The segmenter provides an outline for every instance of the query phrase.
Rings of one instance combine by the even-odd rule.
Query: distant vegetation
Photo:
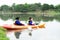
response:
[[[40,11],[38,10],[45,12],[43,11],[50,10],[60,11],[60,5],[55,5],[57,6],[46,4],[41,5],[41,3],[28,4],[27,3],[23,4],[16,4],[14,2],[12,6],[4,5],[3,5],[0,7],[0,11],[7,11],[20,12],[29,12],[36,11]]]

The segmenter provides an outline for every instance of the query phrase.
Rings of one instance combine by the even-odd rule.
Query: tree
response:
[[[57,9],[60,10],[60,5],[58,5],[54,7]]]
[[[41,3],[37,3],[33,4],[37,6],[35,6],[36,8],[36,10],[40,10],[41,8]]]
[[[10,7],[7,5],[2,5],[1,8],[2,11],[8,11]]]
[[[36,3],[34,4],[30,4],[29,11],[35,11],[40,10],[41,6],[41,4],[40,3]]]
[[[60,5],[56,5],[55,7],[56,11],[60,12]]]
[[[36,5],[32,4],[30,4],[29,11],[36,11]]]
[[[19,5],[15,5],[14,10],[17,12],[24,12],[25,10],[25,8],[23,4],[17,4]]]
[[[0,6],[0,10],[1,12],[1,8]]]
[[[42,13],[43,11],[42,16],[46,15],[45,14],[45,11],[48,10],[49,10],[49,5],[47,4],[43,4],[41,7]]]
[[[54,9],[55,8],[54,5],[49,5],[49,9]]]
[[[48,4],[44,4],[41,6],[41,10],[44,11],[49,10],[49,5]]]
[[[15,8],[15,2],[14,4],[13,2],[12,7],[9,8],[13,11],[16,11],[14,10]]]
[[[23,5],[23,12],[28,12],[29,10],[30,5],[26,3]]]

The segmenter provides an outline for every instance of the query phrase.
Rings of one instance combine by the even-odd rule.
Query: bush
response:
[[[0,28],[0,40],[9,40],[6,36],[6,29],[5,29],[1,27]]]

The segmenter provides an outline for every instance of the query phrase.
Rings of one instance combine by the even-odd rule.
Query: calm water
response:
[[[60,22],[59,22],[55,20],[46,22],[40,21],[40,23],[45,23],[45,26],[46,28],[34,30],[32,32],[32,36],[30,36],[28,35],[29,31],[28,30],[24,31],[22,31],[22,33],[19,37],[19,39],[16,39],[16,38],[13,31],[7,33],[7,37],[11,40],[60,40]],[[6,21],[4,21],[0,19],[0,25],[7,24],[13,24],[15,22],[11,19],[10,19]],[[22,22],[25,23],[25,21]]]

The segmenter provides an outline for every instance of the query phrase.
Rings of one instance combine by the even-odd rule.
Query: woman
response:
[[[33,18],[31,17],[29,17],[28,25],[36,25],[34,24],[33,23]]]
[[[17,17],[15,23],[15,25],[25,25],[23,24],[19,21],[19,17]]]

